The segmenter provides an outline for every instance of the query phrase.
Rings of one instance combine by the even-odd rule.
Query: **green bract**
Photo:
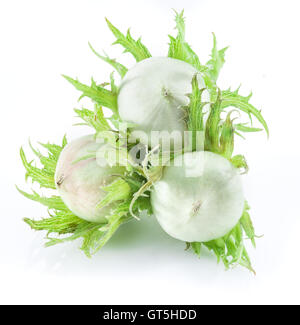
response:
[[[116,38],[115,44],[123,47],[125,53],[130,53],[138,63],[135,68],[129,69],[106,54],[101,55],[89,44],[92,50],[98,57],[111,65],[119,74],[122,80],[120,86],[116,85],[112,73],[109,82],[99,83],[92,79],[90,86],[68,76],[64,76],[81,94],[80,98],[89,97],[94,105],[94,109],[83,108],[74,110],[80,119],[93,129],[95,137],[101,137],[109,146],[105,147],[104,154],[107,163],[110,167],[117,162],[112,159],[111,152],[116,152],[118,169],[104,174],[111,180],[105,184],[99,181],[99,190],[102,194],[89,207],[89,213],[80,208],[74,208],[66,193],[60,189],[54,195],[45,197],[35,192],[31,194],[19,190],[23,195],[46,206],[49,211],[49,216],[41,220],[24,219],[34,229],[47,231],[47,246],[80,238],[84,239],[81,247],[89,257],[105,244],[122,223],[140,217],[140,211],[146,211],[152,215],[151,194],[153,202],[162,184],[172,172],[172,167],[167,167],[170,160],[174,162],[183,152],[171,151],[171,156],[166,158],[164,153],[141,141],[138,152],[133,153],[135,143],[128,141],[137,127],[145,131],[177,129],[191,131],[192,141],[188,151],[200,150],[195,144],[200,131],[203,146],[200,154],[219,157],[225,163],[221,166],[231,166],[235,172],[248,172],[248,167],[244,155],[234,153],[234,140],[236,135],[264,130],[269,134],[268,127],[259,109],[250,104],[250,96],[239,95],[239,90],[221,90],[217,85],[218,76],[225,61],[224,56],[227,48],[218,49],[215,35],[213,33],[213,46],[209,61],[203,64],[186,40],[183,12],[175,14],[177,35],[170,37],[169,50],[166,58],[152,58],[149,51],[140,39],[134,40],[129,31],[125,35],[107,20],[108,27]],[[253,271],[244,243],[245,235],[255,246],[255,233],[249,214],[249,206],[240,192],[238,180],[233,195],[227,187],[228,202],[234,206],[232,219],[219,220],[221,207],[214,216],[222,223],[220,230],[210,229],[212,236],[207,236],[204,230],[196,231],[193,236],[181,225],[176,237],[185,241],[198,256],[203,245],[213,252],[227,267],[239,264]],[[22,161],[26,171],[26,178],[30,178],[44,188],[55,190],[61,182],[59,159],[64,160],[64,148],[68,145],[65,137],[61,145],[41,144],[49,153],[45,155],[31,147],[41,164],[40,169],[27,160],[22,148],[20,152]],[[74,154],[75,162],[72,168],[76,168],[76,160],[86,166],[96,158],[96,152],[83,152]],[[193,204],[190,210],[179,214],[178,219],[185,215],[198,216],[200,204]],[[149,62],[155,63],[157,72],[150,70],[152,77],[148,81],[145,71]],[[232,116],[235,109],[250,122],[242,122]],[[162,224],[165,215],[153,204],[157,216]],[[110,109],[112,114],[108,119],[103,115],[102,106]],[[87,171],[87,179],[101,171],[94,165],[93,172]],[[263,128],[252,126],[254,116]],[[106,212],[99,218],[94,218],[98,209]],[[209,171],[207,178],[214,184],[213,172]],[[129,122],[129,129],[123,130],[121,122]],[[171,62],[167,71],[163,69],[164,62]],[[131,79],[137,77],[143,79],[140,84]],[[229,201],[236,195],[239,204]],[[68,174],[72,158],[63,174]],[[155,83],[162,80],[163,84],[157,89]],[[148,90],[152,101],[146,103]],[[88,186],[80,176],[83,187]],[[225,212],[230,216],[231,206]],[[138,106],[143,114],[137,115]],[[189,199],[185,196],[179,204]],[[163,196],[158,196],[164,206]],[[150,115],[143,118],[144,112]],[[169,230],[172,236],[175,229]],[[203,187],[200,192],[205,196]],[[168,80],[168,75],[175,80]],[[164,230],[169,227],[164,223]]]

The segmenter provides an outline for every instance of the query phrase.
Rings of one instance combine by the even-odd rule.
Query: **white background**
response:
[[[299,196],[299,170],[300,166],[299,133],[300,106],[299,102],[300,10],[299,1],[203,1],[140,1],[90,0],[14,1],[1,1],[0,10],[0,28],[1,32],[0,55],[1,184],[0,259],[0,303],[57,304],[138,304],[203,304],[247,304],[300,303]],[[270,139],[261,133],[247,136],[247,140],[237,142],[237,153],[245,153],[251,172],[244,178],[245,188],[257,234],[264,234],[263,238],[257,240],[257,249],[249,249],[257,276],[240,267],[226,272],[222,264],[217,264],[214,256],[205,251],[199,260],[192,253],[184,251],[184,244],[169,237],[160,229],[154,218],[131,223],[121,228],[103,250],[89,260],[78,248],[80,243],[76,242],[46,249],[42,247],[44,234],[31,231],[21,218],[28,217],[38,218],[47,215],[45,208],[26,199],[17,193],[14,183],[29,191],[31,184],[25,185],[24,170],[18,157],[21,144],[29,152],[27,141],[59,142],[66,132],[70,140],[89,130],[71,125],[77,122],[72,109],[80,104],[76,102],[79,95],[61,76],[62,72],[88,83],[92,75],[98,82],[107,81],[111,68],[92,54],[87,45],[89,40],[97,50],[104,49],[130,67],[134,62],[129,54],[122,55],[121,46],[110,46],[114,39],[104,22],[105,15],[124,32],[130,26],[134,37],[143,36],[143,40],[154,56],[167,54],[168,34],[175,33],[172,8],[185,8],[187,39],[203,62],[207,61],[212,41],[211,32],[215,32],[220,46],[230,45],[219,84],[222,88],[235,87],[242,83],[241,92],[246,95],[253,89],[252,103],[261,108],[270,128]]]

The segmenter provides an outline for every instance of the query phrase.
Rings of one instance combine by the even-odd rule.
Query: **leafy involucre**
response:
[[[207,73],[214,82],[216,82],[219,75],[219,73],[225,61],[224,56],[225,58],[225,51],[226,51],[228,47],[226,47],[220,50],[217,50],[217,46],[216,37],[214,33],[213,34],[213,46],[211,54],[211,58],[206,64],[207,68],[208,66]]]
[[[23,219],[32,229],[39,230],[43,230],[47,232],[47,241],[45,245],[48,247],[53,245],[82,238],[83,240],[81,248],[85,253],[89,257],[96,252],[108,241],[118,228],[122,224],[132,219],[129,209],[132,198],[129,194],[141,187],[146,178],[133,172],[128,178],[128,184],[125,179],[116,178],[116,181],[105,187],[107,194],[100,203],[101,208],[113,202],[119,202],[107,217],[107,222],[102,224],[89,222],[79,218],[70,211],[59,196],[53,195],[49,197],[43,196],[35,191],[31,194],[25,192],[17,188],[19,192],[27,198],[45,205],[49,211],[49,217],[39,220],[34,220],[27,218]],[[66,138],[64,138],[61,146],[50,144],[42,144],[42,146],[48,150],[48,155],[45,156],[31,146],[32,151],[36,154],[43,166],[42,168],[34,167],[28,163],[23,150],[21,148],[21,157],[27,172],[26,176],[39,183],[41,187],[55,189],[55,172],[57,161],[62,150],[67,143]],[[78,111],[80,117],[98,131],[109,127],[103,116],[100,107],[96,105],[96,112],[101,119],[100,124],[91,122],[93,112],[85,109]],[[146,211],[151,212],[151,208],[149,200],[145,200],[145,197],[141,197],[136,200],[134,208],[134,212]],[[59,235],[67,235],[61,239]]]
[[[198,130],[199,131],[204,131],[203,110],[204,106],[208,103],[202,102],[202,94],[205,89],[199,89],[198,85],[197,76],[198,75],[195,75],[192,80],[192,92],[189,96],[190,102],[188,108],[188,130],[192,132],[192,145],[193,145],[192,149],[195,150],[196,139]]]
[[[253,106],[249,102],[251,95],[245,97],[238,94],[238,90],[232,92],[229,90],[224,90],[226,91],[222,91],[222,101],[221,108],[232,107],[230,106],[235,107],[246,113],[250,115],[254,115],[262,125],[266,132],[268,136],[269,134],[269,130],[266,122],[262,116],[260,111]]]
[[[88,97],[92,99],[92,100],[102,106],[104,106],[111,109],[114,113],[117,113],[117,94],[114,93],[100,86],[96,85],[94,81],[92,79],[92,85],[90,86],[81,83],[77,80],[71,78],[67,76],[63,75],[64,78],[68,81],[78,90],[82,92],[82,96],[80,97]]]
[[[251,240],[254,247],[255,247],[255,243],[254,239],[255,235],[251,220],[247,211],[248,209],[247,203],[245,203],[245,208],[242,217],[238,223],[228,234],[221,238],[207,242],[200,243],[196,242],[190,244],[194,252],[200,257],[200,248],[202,244],[210,250],[214,252],[218,259],[218,263],[221,259],[226,268],[233,267],[237,265],[241,265],[245,267],[251,271],[255,274],[255,272],[251,264],[248,254],[244,245],[243,236],[244,232]]]
[[[222,119],[221,114],[226,107],[233,106],[240,109],[249,114],[253,114],[266,126],[258,110],[248,103],[250,97],[241,97],[237,92],[232,93],[229,91],[222,92],[218,90],[217,95],[210,105],[206,122],[207,123],[203,123],[203,106],[207,103],[203,103],[201,99],[202,90],[198,88],[195,77],[192,82],[192,93],[189,97],[190,101],[188,108],[189,114],[188,129],[194,132],[200,129],[205,131],[205,137],[204,142],[206,150],[222,155],[232,163],[235,167],[241,169],[245,174],[248,170],[248,165],[243,155],[236,155],[232,157],[234,146],[234,136],[237,130],[244,132],[254,132],[262,130],[260,129],[246,126],[240,123],[234,125],[231,116],[233,110],[228,112],[226,118]],[[243,233],[247,236],[255,247],[255,235],[253,225],[250,216],[248,212],[249,208],[245,201],[245,209],[238,223],[228,234],[221,238],[207,242],[199,242],[187,243],[198,256],[200,256],[201,246],[205,246],[210,250],[214,252],[218,259],[222,261],[226,268],[240,264],[255,273],[253,269],[243,241]],[[215,81],[209,76],[213,85]]]
[[[246,202],[244,211],[242,216],[240,220],[240,224],[242,225],[244,231],[248,238],[249,239],[251,240],[253,246],[256,247],[255,238],[256,237],[255,232],[250,216],[248,212],[250,208],[248,205],[248,203]]]
[[[109,58],[105,53],[105,56],[101,55],[94,49],[90,43],[89,44],[88,42],[89,46],[95,55],[99,57],[101,59],[108,63],[112,66],[113,66],[115,70],[119,73],[122,78],[124,77],[128,70],[125,66],[120,63],[119,63],[114,59]]]
[[[176,27],[178,34],[176,38],[169,35],[169,40],[170,38],[168,57],[184,61],[190,64],[195,67],[199,71],[204,71],[205,69],[200,63],[198,56],[196,54],[185,40],[185,24],[183,14],[183,10],[180,14],[175,11],[175,15]]]
[[[234,147],[234,129],[232,119],[230,118],[231,112],[229,112],[223,125],[222,126],[220,140],[220,154],[222,154],[225,158],[230,159],[232,155]]]
[[[66,213],[67,212],[56,211],[50,218],[46,218],[39,220],[34,220],[27,218],[23,219],[32,229],[37,230],[46,230],[48,234],[55,233],[59,235],[64,234],[74,233],[77,228],[82,224],[86,224],[88,222],[79,218],[70,212]]]
[[[95,129],[96,132],[106,131],[110,130],[110,127],[107,121],[104,116],[103,111],[100,105],[96,104],[95,103],[95,107],[94,111],[84,108],[80,109],[76,109],[74,110],[77,114],[85,123],[81,123],[87,125]]]
[[[263,130],[260,128],[251,127],[247,126],[244,124],[238,123],[240,124],[235,124],[234,126],[236,130],[238,130],[242,132],[258,132]]]
[[[205,89],[206,88],[200,89],[199,88],[197,79],[197,75],[195,75],[192,80],[192,92],[189,96],[190,101],[189,106],[189,119],[188,123],[189,125],[188,129],[192,131],[201,131],[204,129],[203,114],[203,107],[208,103],[202,102],[202,94]]]
[[[205,128],[205,150],[217,153],[219,153],[219,144],[220,130],[221,130],[220,126],[222,107],[221,105],[220,90],[216,101],[210,105],[210,109],[206,123]]]
[[[179,13],[175,10],[174,9],[175,15],[176,28],[178,32],[178,38],[185,40],[185,23],[184,10],[183,10]]]
[[[88,257],[90,257],[97,252],[100,248],[104,246],[107,241],[111,238],[114,233],[122,223],[128,221],[128,218],[121,218],[126,213],[120,213],[116,212],[116,213],[112,215],[110,220],[105,224],[101,224],[84,221],[80,220],[75,229],[73,230],[71,235],[67,237],[61,238],[50,236],[47,237],[48,241],[46,244],[47,247],[57,244],[75,240],[79,238],[83,238],[83,240],[81,248]]]
[[[35,191],[31,194],[25,192],[17,188],[19,192],[27,198],[34,201],[41,203],[43,205],[48,207],[48,209],[52,209],[57,210],[69,212],[68,208],[65,205],[61,198],[58,196],[45,197],[40,195]]]
[[[37,182],[40,186],[46,188],[54,189],[56,188],[54,180],[54,176],[55,172],[56,162],[59,156],[60,152],[67,142],[64,136],[62,143],[62,147],[54,144],[40,144],[49,151],[47,156],[42,155],[39,151],[36,150],[30,145],[33,151],[38,158],[42,165],[42,168],[37,168],[35,165],[34,167],[32,162],[28,162],[25,154],[22,148],[20,150],[20,156],[23,164],[26,170],[26,179],[31,178],[33,182]]]
[[[216,78],[212,78],[211,70],[216,70],[218,69],[214,66],[215,62],[214,61],[210,62],[208,66],[202,65],[196,53],[192,49],[189,44],[185,40],[185,24],[183,14],[183,10],[180,14],[175,11],[175,16],[176,28],[178,32],[177,36],[175,37],[169,35],[170,42],[169,45],[168,57],[178,59],[188,63],[195,67],[201,74],[206,86],[210,93],[211,100],[214,101],[216,100],[217,94]]]
[[[119,178],[110,184],[101,188],[107,192],[106,196],[101,200],[97,206],[99,209],[104,207],[105,206],[117,201],[124,200],[128,199],[131,191],[131,187],[130,186],[126,181],[121,178]]]
[[[124,52],[128,52],[132,54],[136,60],[138,62],[147,58],[148,58],[152,57],[149,51],[146,47],[141,41],[141,37],[136,41],[133,39],[130,33],[130,30],[128,29],[126,36],[119,31],[107,18],[106,20],[107,24],[109,28],[112,32],[116,38],[116,41],[112,44],[119,44],[125,48]]]

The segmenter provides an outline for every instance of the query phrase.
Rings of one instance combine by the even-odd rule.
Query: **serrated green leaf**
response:
[[[247,210],[248,210],[246,206],[243,213],[243,214],[240,220],[240,222],[247,236],[251,241],[253,246],[255,247],[256,246],[255,241],[255,231],[249,214]]]
[[[106,186],[102,187],[103,190],[107,192],[107,193],[103,199],[97,204],[97,208],[100,209],[114,202],[122,200],[126,200],[129,196],[131,191],[131,189],[129,185],[126,181],[121,178],[114,180],[111,184],[110,184]]]
[[[203,114],[203,107],[207,104],[206,102],[202,102],[202,94],[205,89],[199,89],[197,78],[197,74],[196,76],[195,74],[192,80],[192,92],[189,96],[190,101],[188,107],[189,120],[188,121],[188,129],[191,131],[203,131],[204,129]]]
[[[243,124],[239,123],[234,125],[235,129],[236,129],[242,132],[258,132],[264,130],[260,128],[249,127]]]
[[[129,220],[125,219],[121,218],[117,218],[111,222],[107,231],[102,233],[98,232],[95,237],[95,234],[92,238],[88,233],[88,239],[86,234],[84,237],[84,241],[81,247],[81,248],[86,254],[89,257],[94,254],[102,248],[109,240],[120,226],[122,223],[127,221]]]
[[[179,13],[175,10],[174,9],[175,16],[176,28],[178,32],[178,37],[184,40],[185,38],[185,23],[184,10],[183,10]]]
[[[211,54],[211,59],[206,63],[206,67],[208,67],[207,73],[214,82],[216,82],[219,75],[221,69],[225,61],[224,56],[225,58],[225,51],[229,48],[227,47],[226,47],[220,50],[217,50],[217,43],[215,34],[213,32],[213,46]]]
[[[51,154],[52,155],[54,160],[57,160],[62,150],[67,144],[67,139],[65,134],[62,141],[62,145],[53,144],[49,143],[43,144],[45,143],[38,143],[42,146],[48,150],[49,154]]]
[[[128,29],[126,36],[119,31],[107,18],[106,21],[109,28],[112,32],[116,38],[116,40],[113,44],[119,44],[124,47],[125,51],[123,52],[128,52],[132,54],[138,63],[140,61],[151,57],[151,55],[149,51],[146,47],[141,41],[141,37],[136,41],[133,39],[130,33],[130,30]]]
[[[60,154],[60,153],[67,143],[66,136],[64,136],[61,146],[54,144],[47,143],[47,144],[40,143],[41,146],[48,150],[48,156],[43,155],[39,150],[33,148],[33,146],[29,143],[31,148],[33,152],[39,159],[42,165],[42,168],[40,168],[33,166],[33,162],[28,162],[25,154],[23,148],[20,149],[20,156],[23,164],[26,170],[26,180],[31,177],[32,182],[36,182],[42,187],[46,188],[55,189],[56,187],[54,178],[56,166],[56,163]]]
[[[235,107],[248,114],[250,114],[254,115],[264,128],[268,136],[269,136],[269,130],[266,122],[262,116],[260,111],[250,104],[249,101],[250,96],[245,97],[240,95],[239,95],[237,91],[233,92],[229,90],[224,90],[226,91],[222,91],[222,101],[221,108],[232,107],[230,106]]]
[[[222,126],[220,140],[220,154],[222,154],[225,158],[230,159],[232,155],[234,147],[234,129],[232,120],[230,117],[232,111],[227,114],[226,120]]]
[[[74,215],[73,213],[69,212],[68,213],[64,212],[56,211],[50,218],[46,218],[39,220],[34,220],[27,218],[23,219],[32,229],[37,230],[45,230],[48,234],[53,233],[62,234],[66,234],[73,233],[77,229],[80,224],[84,224],[89,223],[81,219]]]
[[[188,127],[188,130],[192,132],[192,150],[196,149],[197,140],[198,142],[197,136],[199,132],[204,131],[203,110],[204,106],[208,103],[202,101],[202,94],[205,89],[205,88],[201,89],[200,90],[198,86],[197,75],[194,75],[193,79],[192,80],[192,92],[189,96],[190,101],[187,110],[188,108],[188,119],[187,123]]]
[[[33,182],[37,182],[41,187],[54,189],[56,188],[54,179],[53,174],[49,173],[49,171],[45,169],[41,169],[36,167],[32,165],[32,162],[28,162],[25,155],[24,151],[21,147],[20,152],[20,156],[23,164],[26,170],[26,179],[31,178]]]
[[[196,68],[199,72],[205,71],[205,68],[201,65],[198,57],[196,54],[186,42],[183,42],[181,38],[175,38],[169,35],[169,40],[170,38],[168,57],[180,60],[190,64]]]
[[[111,129],[107,121],[104,116],[103,111],[101,106],[95,103],[95,107],[94,111],[85,108],[79,109],[74,109],[79,118],[80,117],[84,122],[85,120],[85,124],[95,129],[96,133],[97,132],[107,131]]]
[[[113,71],[110,75],[110,85],[112,93],[116,94],[117,96],[118,92],[118,88],[115,83],[114,77],[114,73]]]
[[[108,63],[112,66],[113,66],[115,70],[119,73],[122,78],[124,77],[128,70],[125,66],[120,63],[117,62],[116,59],[112,59],[110,58],[105,54],[104,56],[99,54],[92,46],[90,43],[88,43],[90,48],[96,56],[103,60],[104,61]]]
[[[55,173],[56,166],[57,156],[49,152],[48,156],[44,156],[41,152],[33,147],[30,141],[29,140],[29,145],[32,151],[39,159],[39,160],[43,166],[43,170],[50,175],[54,175]]]
[[[24,196],[29,199],[40,203],[45,206],[46,206],[50,209],[66,211],[68,211],[68,209],[65,205],[61,198],[59,196],[55,196],[47,197],[41,196],[35,191],[34,190],[32,194],[30,194],[21,190],[17,187],[17,190]]]
[[[219,153],[219,145],[220,129],[221,131],[220,125],[222,108],[221,103],[221,93],[222,92],[218,91],[218,95],[216,100],[214,103],[210,104],[210,109],[205,128],[205,150],[217,153]]]
[[[185,41],[185,24],[184,22],[183,11],[180,13],[175,12],[175,16],[176,28],[178,32],[177,37],[169,36],[170,41],[169,46],[168,57],[184,61],[194,66],[197,70],[201,72],[206,70],[206,67],[202,66],[198,57],[195,52],[191,49],[190,45]]]
[[[93,80],[92,81],[92,85],[90,86],[81,83],[77,80],[71,78],[65,75],[62,76],[68,81],[78,90],[82,92],[81,98],[84,97],[88,97],[94,101],[95,102],[102,106],[104,106],[110,109],[115,113],[117,113],[117,94],[114,93],[102,87],[95,84]]]

